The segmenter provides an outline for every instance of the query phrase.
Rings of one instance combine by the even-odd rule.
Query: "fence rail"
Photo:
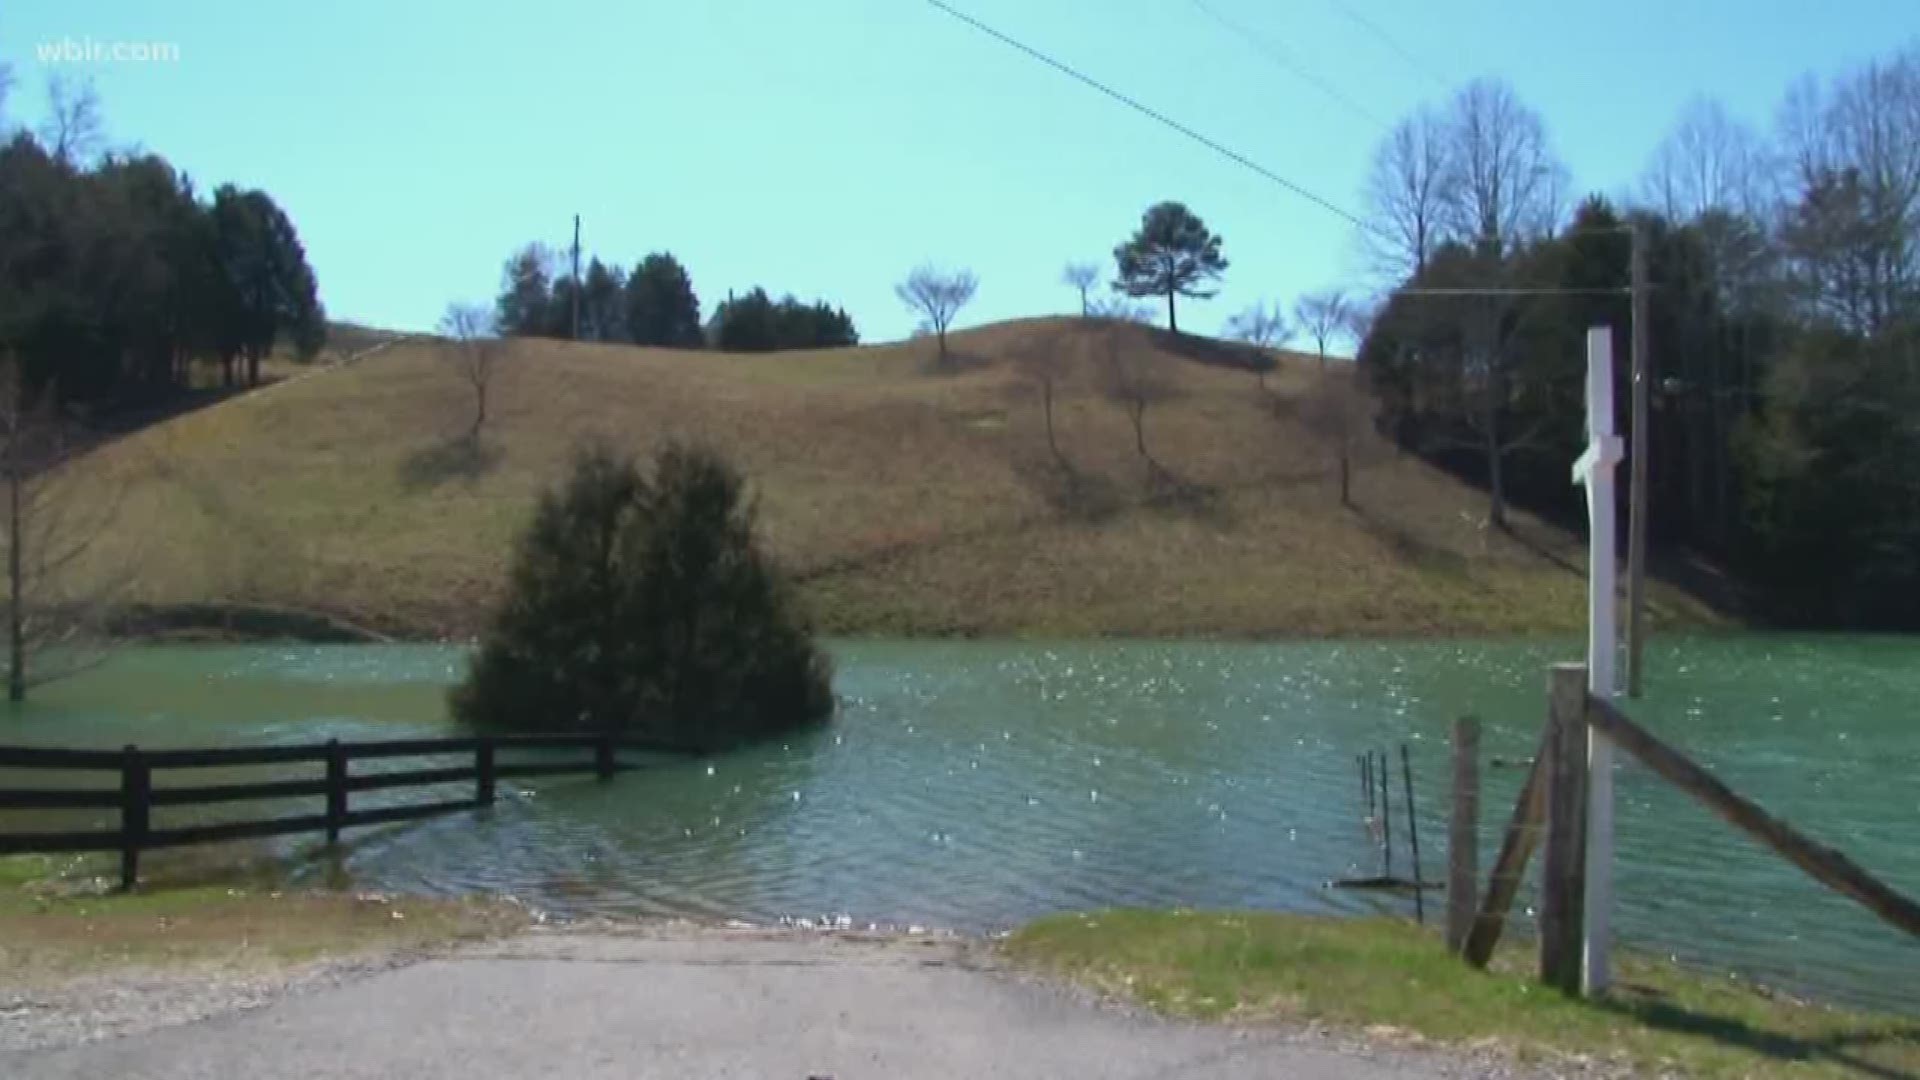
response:
[[[320,743],[285,746],[207,749],[103,750],[0,746],[0,769],[117,773],[118,786],[26,788],[0,787],[0,811],[119,810],[118,828],[56,831],[0,832],[0,854],[120,851],[122,888],[131,889],[137,881],[140,854],[151,849],[322,831],[333,844],[344,829],[399,822],[492,805],[499,780],[589,773],[604,780],[633,766],[618,761],[619,750],[663,751],[662,747],[590,735],[531,735]],[[242,801],[324,798],[324,812],[167,828],[152,827],[155,807],[199,806]],[[154,787],[154,771],[306,764],[324,766],[322,777]],[[353,810],[348,801],[353,793],[471,782],[473,796],[426,803]],[[472,763],[354,774],[354,761],[472,754]],[[585,760],[500,762],[501,753],[516,751],[579,751],[591,755]]]

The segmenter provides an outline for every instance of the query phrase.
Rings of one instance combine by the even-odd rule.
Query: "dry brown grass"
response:
[[[408,635],[466,635],[480,627],[535,493],[558,476],[579,440],[596,436],[639,451],[668,436],[696,437],[729,452],[756,479],[766,539],[800,580],[824,628],[841,634],[1276,635],[1498,633],[1577,629],[1584,607],[1580,546],[1565,534],[1517,514],[1516,539],[1483,529],[1484,497],[1424,464],[1375,444],[1355,482],[1356,511],[1339,507],[1329,451],[1286,411],[1323,376],[1314,361],[1287,355],[1263,392],[1250,372],[1219,365],[1227,348],[1198,338],[1173,355],[1164,336],[1138,327],[1050,319],[1004,323],[951,336],[958,372],[934,374],[929,343],[747,356],[538,341],[513,342],[492,388],[493,410],[479,450],[461,445],[470,394],[432,342],[408,342],[364,361],[181,417],[114,444],[83,467],[126,488],[119,545],[102,557],[136,564],[141,600],[231,599],[317,608]],[[1108,334],[1170,390],[1144,419],[1158,471],[1142,467],[1126,411],[1101,392]],[[1056,425],[1068,472],[1048,453],[1032,358],[1056,371]],[[1661,604],[1682,618],[1704,617],[1700,606],[1663,592]]]

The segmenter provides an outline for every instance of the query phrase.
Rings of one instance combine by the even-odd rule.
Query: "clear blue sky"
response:
[[[1056,279],[1069,258],[1102,261],[1153,200],[1181,198],[1223,235],[1231,267],[1219,298],[1190,306],[1182,325],[1208,332],[1256,297],[1283,297],[1361,276],[1351,226],[915,0],[541,0],[329,0],[319,3],[0,0],[0,58],[16,69],[15,121],[37,122],[46,73],[36,47],[61,38],[176,42],[178,62],[83,64],[104,101],[111,140],[161,151],[205,188],[226,180],[267,188],[296,220],[333,316],[390,327],[429,328],[450,299],[491,299],[505,255],[526,240],[564,241],[579,211],[587,249],[628,265],[649,250],[669,248],[688,265],[704,306],[755,284],[844,304],[869,342],[904,336],[915,321],[892,297],[891,283],[922,259],[973,267],[982,285],[962,324],[1071,309],[1077,302]],[[1504,76],[1543,114],[1580,189],[1623,191],[1688,97],[1711,93],[1748,121],[1766,125],[1789,80],[1883,55],[1920,29],[1916,0],[1623,0],[1583,7],[1533,0],[1207,0],[1385,122],[1475,75]],[[1342,205],[1355,208],[1379,125],[1285,70],[1186,0],[953,0],[956,6],[1128,92]],[[1349,13],[1381,26],[1417,67]]]

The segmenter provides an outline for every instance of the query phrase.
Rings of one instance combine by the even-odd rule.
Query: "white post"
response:
[[[1594,696],[1614,697],[1617,644],[1615,467],[1622,458],[1622,445],[1614,429],[1612,332],[1609,327],[1592,327],[1587,334],[1588,363],[1586,396],[1589,445],[1574,466],[1573,481],[1586,487],[1590,527],[1588,689]],[[1612,742],[1590,726],[1584,912],[1583,991],[1592,995],[1610,986],[1610,910],[1612,891],[1613,807]]]

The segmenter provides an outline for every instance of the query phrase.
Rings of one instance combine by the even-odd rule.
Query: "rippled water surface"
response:
[[[1544,665],[1580,651],[1571,643],[838,643],[840,717],[825,731],[737,755],[662,765],[612,781],[558,780],[524,786],[493,810],[356,834],[344,859],[358,881],[437,893],[506,890],[558,911],[773,919],[845,914],[854,920],[988,929],[1056,909],[1116,904],[1230,906],[1347,913],[1401,902],[1324,888],[1327,879],[1379,872],[1379,855],[1361,823],[1357,752],[1406,742],[1412,752],[1426,875],[1442,876],[1447,728],[1455,715],[1484,717],[1488,757],[1528,756],[1544,713]],[[1737,636],[1662,640],[1650,653],[1650,697],[1631,710],[1766,807],[1843,850],[1912,895],[1920,882],[1920,647],[1899,638]],[[1630,945],[1858,1002],[1920,1013],[1920,947],[1810,881],[1631,764],[1619,773],[1618,930]],[[82,677],[50,687],[0,735],[5,742],[110,746],[230,744],[387,737],[445,730],[444,690],[465,661],[454,647],[132,648]],[[1497,767],[1488,773],[1481,851],[1489,860],[1521,774]],[[287,842],[299,875],[322,873],[306,839]],[[1396,779],[1396,830],[1405,830]]]

